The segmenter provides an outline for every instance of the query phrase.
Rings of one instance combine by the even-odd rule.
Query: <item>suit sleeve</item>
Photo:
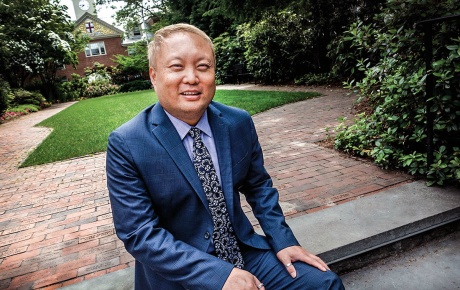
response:
[[[269,243],[276,253],[287,247],[299,244],[292,231],[285,221],[284,215],[279,204],[279,193],[273,186],[272,180],[265,168],[262,150],[258,138],[254,124],[250,117],[249,129],[250,127],[251,144],[250,165],[245,180],[239,188],[239,191],[244,194],[253,211],[253,212],[266,236]]]
[[[159,220],[144,183],[134,163],[128,147],[125,143],[122,136],[115,131],[110,135],[107,153],[106,167],[107,173],[107,181],[115,226],[118,237],[123,241],[127,250],[136,260],[149,267],[156,273],[166,279],[181,284],[184,288],[197,289],[221,289],[233,268],[233,265],[219,259],[177,239],[169,232],[161,227]]]

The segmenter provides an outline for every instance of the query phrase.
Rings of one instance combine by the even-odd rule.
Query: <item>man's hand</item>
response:
[[[262,283],[253,275],[249,272],[237,268],[233,268],[222,289],[223,290],[252,290],[265,289]]]
[[[296,271],[294,266],[292,263],[297,261],[301,261],[313,266],[321,270],[321,271],[325,271],[330,270],[326,263],[316,256],[312,254],[303,248],[299,246],[292,246],[281,250],[277,253],[277,257],[286,268],[286,270],[290,273],[291,277],[296,278]]]

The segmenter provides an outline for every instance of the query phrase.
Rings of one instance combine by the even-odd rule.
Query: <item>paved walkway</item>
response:
[[[17,168],[27,155],[49,134],[50,130],[32,126],[63,109],[70,104],[62,104],[7,123],[0,126],[0,289],[54,289],[133,266],[133,258],[125,252],[122,243],[115,237],[106,186],[104,153],[33,167]],[[410,181],[410,176],[391,172],[385,172],[367,162],[347,157],[333,150],[319,146],[315,142],[326,139],[328,133],[326,128],[332,128],[338,124],[337,117],[351,117],[354,97],[339,89],[314,88],[322,93],[322,97],[284,106],[256,115],[254,119],[265,156],[266,166],[280,192],[280,201],[288,219],[377,192]],[[244,86],[219,88],[295,90],[305,90],[305,88]],[[248,205],[243,204],[253,224],[257,227]]]

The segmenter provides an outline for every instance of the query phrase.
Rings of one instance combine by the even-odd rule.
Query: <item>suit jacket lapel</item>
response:
[[[191,160],[183,145],[178,133],[159,103],[158,103],[152,108],[151,119],[151,123],[153,126],[152,132],[160,143],[165,149],[173,160],[176,165],[191,185],[207,209],[208,202],[201,183]]]
[[[221,112],[211,104],[208,111],[208,119],[213,135],[214,139],[219,162],[221,181],[221,185],[227,205],[230,217],[233,221],[233,206],[234,208],[232,177],[231,151],[229,131],[229,125],[226,121]]]

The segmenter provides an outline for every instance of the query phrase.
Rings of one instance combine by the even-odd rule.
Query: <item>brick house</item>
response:
[[[80,31],[90,37],[90,41],[84,51],[78,54],[78,59],[79,63],[75,69],[71,65],[67,65],[64,69],[58,71],[57,75],[70,80],[71,74],[75,73],[83,76],[85,68],[93,66],[95,62],[103,64],[106,66],[114,66],[117,64],[112,60],[116,54],[128,55],[127,45],[123,43],[123,31],[87,12],[75,21],[75,31]]]

